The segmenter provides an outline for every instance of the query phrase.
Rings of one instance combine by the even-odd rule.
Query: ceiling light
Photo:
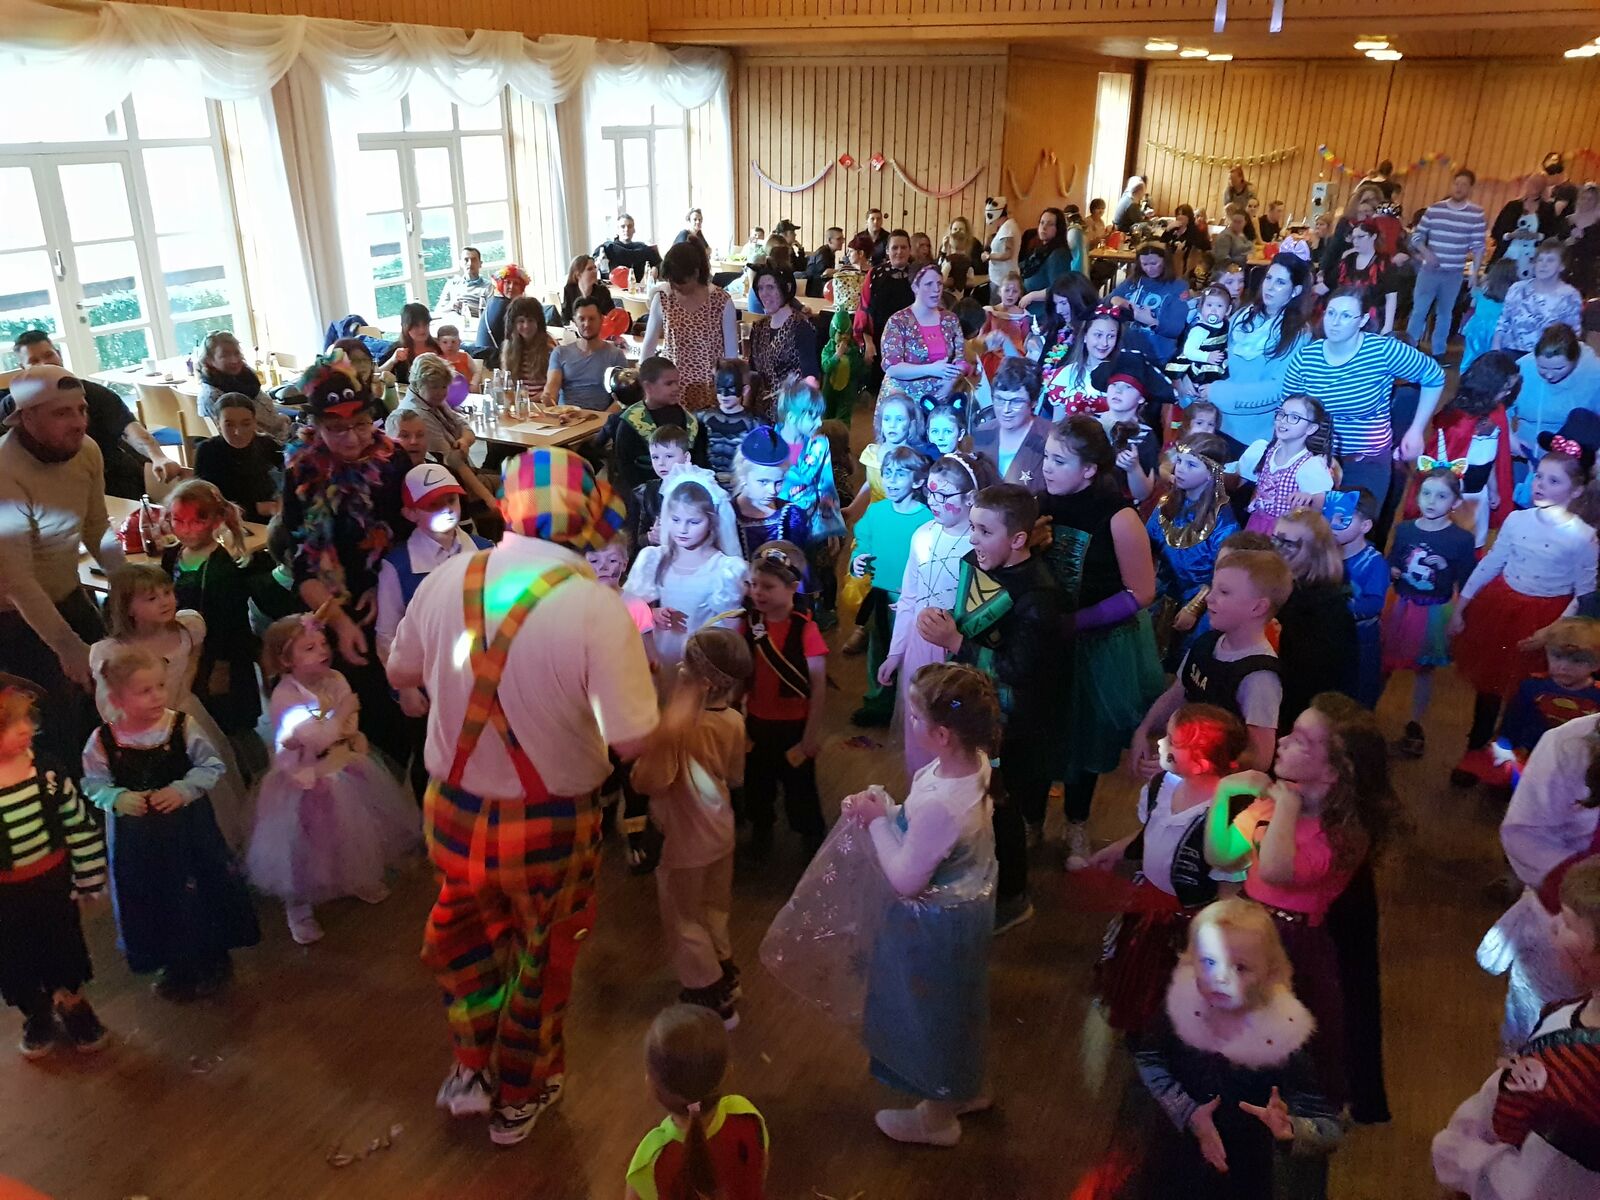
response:
[[[1355,41],[1353,48],[1359,51],[1369,51],[1387,49],[1389,42],[1385,39],[1368,39]]]
[[[1375,49],[1366,51],[1366,56],[1377,61],[1391,62],[1400,60],[1404,57],[1400,51],[1392,49]]]
[[[1180,50],[1180,57],[1186,59],[1207,58],[1210,52],[1206,48],[1188,47]]]
[[[1145,43],[1144,48],[1147,52],[1157,53],[1162,52],[1171,52],[1179,49],[1178,44],[1174,42],[1158,39],[1151,39]]]
[[[1206,55],[1206,62],[1229,62],[1233,60],[1233,55],[1229,53],[1213,53]]]

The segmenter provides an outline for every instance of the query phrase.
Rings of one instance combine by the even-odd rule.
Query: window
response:
[[[36,327],[48,330],[73,368],[86,373],[188,354],[212,329],[244,330],[245,301],[231,194],[227,187],[217,105],[203,98],[192,74],[178,65],[164,65],[159,84],[140,85],[120,107],[92,122],[70,112],[48,131],[62,140],[0,144],[0,322],[0,369],[18,365],[10,347],[19,333]]]
[[[638,239],[653,243],[666,243],[682,228],[689,201],[688,143],[683,110],[675,105],[659,102],[638,107],[645,123],[626,126],[602,126],[594,171],[592,226],[610,237],[618,214],[625,211],[635,218]]]
[[[379,322],[395,318],[404,304],[419,300],[434,308],[448,278],[460,271],[461,252],[469,245],[481,251],[485,272],[511,260],[514,237],[502,102],[476,109],[455,104],[434,84],[420,77],[407,95],[395,103],[359,106],[360,175],[365,205],[368,276],[363,282],[373,295],[375,317]]]

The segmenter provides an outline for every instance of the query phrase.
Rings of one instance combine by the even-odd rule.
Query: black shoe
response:
[[[52,1009],[46,1007],[41,1011],[25,1017],[22,1034],[19,1044],[19,1050],[25,1059],[35,1060],[47,1055],[53,1048],[61,1032]]]
[[[726,991],[730,1000],[737,1001],[742,998],[741,976],[738,966],[732,959],[719,961],[723,972],[720,984]]]
[[[152,986],[152,990],[157,997],[175,1003],[190,1003],[197,998],[196,982],[186,976],[178,975],[168,970],[162,973]]]
[[[1471,772],[1454,767],[1449,773],[1449,782],[1453,787],[1462,788],[1471,788],[1480,782],[1478,776]]]
[[[734,1030],[740,1022],[734,999],[723,982],[719,982],[703,988],[692,989],[686,988],[679,992],[679,1003],[703,1007],[717,1013],[728,1031]]]
[[[1403,757],[1415,759],[1423,756],[1425,752],[1425,736],[1423,728],[1415,721],[1407,723],[1402,736],[1395,744],[1395,752]]]
[[[85,1000],[73,1006],[63,1006],[58,1010],[60,1022],[68,1039],[78,1051],[87,1053],[98,1050],[106,1044],[110,1035],[90,1004]]]
[[[887,727],[891,721],[891,715],[876,709],[863,706],[852,713],[849,720],[853,726],[863,728],[878,728]]]
[[[1035,910],[1026,894],[999,900],[996,905],[995,916],[994,935],[998,936],[1034,918]]]

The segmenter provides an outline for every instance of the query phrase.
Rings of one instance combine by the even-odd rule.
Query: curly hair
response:
[[[1312,698],[1310,707],[1328,727],[1328,761],[1337,778],[1323,802],[1319,820],[1334,850],[1335,865],[1344,870],[1354,869],[1368,854],[1375,854],[1406,828],[1389,774],[1387,743],[1373,713],[1342,693],[1322,692]]]

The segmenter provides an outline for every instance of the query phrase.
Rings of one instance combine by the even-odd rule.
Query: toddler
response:
[[[475,373],[475,362],[462,348],[462,340],[459,328],[451,323],[439,326],[435,336],[439,346],[439,354],[457,375],[465,377],[469,381],[473,380]]]
[[[385,869],[419,841],[420,823],[416,806],[407,801],[394,778],[370,754],[365,737],[357,730],[360,702],[344,677],[334,666],[326,630],[315,615],[299,615],[275,621],[264,638],[263,671],[275,680],[269,710],[273,732],[273,764],[261,787],[256,821],[246,861],[252,884],[284,901],[291,936],[298,944],[309,945],[324,936],[313,909],[316,904],[351,895],[373,905],[388,897]]]
[[[83,1053],[101,1049],[109,1035],[82,991],[93,974],[76,901],[103,896],[106,883],[105,840],[69,778],[36,762],[32,746],[37,726],[33,695],[19,687],[0,687],[0,999],[21,1012],[24,1020],[20,1049],[26,1059],[47,1055],[61,1036]]]
[[[1523,681],[1508,705],[1497,740],[1490,745],[1491,754],[1502,771],[1501,782],[1510,788],[1534,747],[1547,732],[1571,720],[1600,711],[1600,685],[1595,678],[1600,662],[1600,620],[1580,617],[1562,618],[1530,638],[1526,645],[1544,650],[1548,670]]]
[[[716,1011],[730,1031],[738,1025],[739,976],[729,935],[735,837],[731,790],[743,784],[746,722],[736,706],[752,668],[749,649],[738,633],[723,627],[701,629],[688,640],[678,682],[667,703],[658,737],[632,767],[632,786],[649,797],[650,818],[664,839],[655,873],[663,927],[669,941],[682,990],[679,1001]]]
[[[248,891],[215,821],[207,794],[225,771],[218,751],[194,721],[169,707],[165,662],[146,646],[119,647],[100,668],[110,701],[119,715],[92,734],[83,751],[83,789],[90,800],[108,814],[111,872],[119,943],[133,973],[162,972],[154,990],[161,998],[181,1002],[219,991],[233,974],[229,950],[256,945],[261,935]]]
[[[1174,384],[1187,379],[1196,388],[1227,377],[1228,317],[1234,303],[1228,292],[1218,285],[1211,285],[1201,295],[1196,312],[1196,319],[1186,332],[1178,353],[1164,368]]]
[[[715,1014],[701,1007],[681,1004],[665,1009],[652,1023],[645,1046],[647,1076],[654,1097],[669,1115],[643,1139],[628,1166],[626,1200],[695,1195],[724,1197],[728,1200],[763,1200],[769,1147],[767,1127],[759,1111],[744,1096],[721,1094],[720,1087],[727,1068],[728,1039]]]

